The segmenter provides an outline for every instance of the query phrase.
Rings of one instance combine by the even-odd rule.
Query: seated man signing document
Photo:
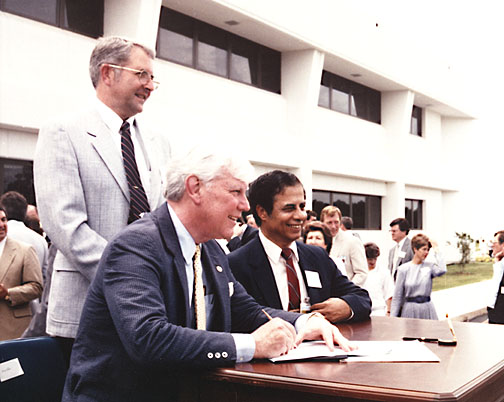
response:
[[[336,327],[319,315],[301,315],[268,308],[269,319],[258,304],[235,279],[230,270],[224,253],[213,238],[228,238],[241,212],[249,209],[246,192],[252,168],[250,164],[232,155],[209,154],[197,149],[170,163],[165,185],[167,203],[128,226],[109,243],[104,252],[84,306],[64,390],[63,401],[175,401],[179,399],[179,384],[197,375],[197,369],[216,367],[249,361],[253,358],[269,358],[284,354],[304,339],[324,339],[331,350],[337,342],[345,351],[353,348]]]

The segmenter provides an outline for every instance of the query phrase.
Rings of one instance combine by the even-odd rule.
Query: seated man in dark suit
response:
[[[228,255],[230,266],[235,277],[260,304],[286,310],[298,310],[301,302],[308,297],[311,304],[311,310],[320,312],[331,322],[350,320],[354,321],[368,319],[371,309],[371,302],[367,291],[359,287],[342,275],[326,252],[322,248],[298,242],[306,216],[305,209],[305,191],[299,179],[291,173],[276,170],[264,174],[251,183],[249,191],[249,199],[255,219],[260,229],[259,235],[244,246]]]
[[[250,208],[245,193],[252,166],[234,156],[219,157],[211,154],[194,151],[171,162],[166,179],[165,195],[167,203],[128,226],[109,242],[100,261],[98,270],[85,302],[66,380],[63,401],[175,401],[179,399],[180,384],[197,378],[199,369],[221,366],[284,354],[303,339],[319,339],[322,335],[331,349],[336,341],[344,350],[352,350],[351,346],[338,330],[320,315],[302,315],[266,308],[273,319],[269,319],[258,304],[233,277],[224,252],[212,238],[228,238],[241,212]]]

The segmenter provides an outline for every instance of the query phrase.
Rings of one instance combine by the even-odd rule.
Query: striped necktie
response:
[[[300,305],[300,291],[299,282],[296,271],[294,266],[293,257],[293,252],[290,248],[282,249],[281,256],[284,258],[286,267],[288,285],[289,295],[289,306],[288,311],[295,310],[299,311]]]
[[[128,220],[128,224],[140,218],[141,213],[150,211],[149,203],[148,202],[145,191],[142,185],[137,165],[136,163],[135,152],[130,130],[130,124],[126,121],[124,121],[120,129],[121,139],[121,148],[126,177],[130,194],[130,207]]]

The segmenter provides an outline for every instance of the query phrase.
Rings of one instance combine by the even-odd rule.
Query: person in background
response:
[[[417,234],[411,239],[411,244],[414,255],[411,261],[401,265],[397,269],[397,274],[394,293],[391,306],[391,316],[398,317],[429,319],[437,320],[438,319],[435,307],[431,300],[432,284],[432,279],[446,273],[447,269],[443,259],[435,243],[430,241],[426,235],[422,234]],[[431,261],[426,261],[428,255]]]
[[[410,228],[409,222],[403,218],[396,218],[390,224],[390,231],[392,239],[397,244],[392,248],[390,249],[389,254],[388,266],[391,274],[394,280],[396,279],[396,271],[398,266],[409,261],[413,258],[413,251],[411,246],[411,242],[408,236]]]
[[[5,209],[0,206],[0,341],[20,337],[29,324],[32,316],[30,301],[40,297],[42,293],[43,285],[42,273],[38,258],[32,246],[8,237],[8,221]]]
[[[333,237],[333,242],[330,255],[335,261],[341,271],[351,280],[358,285],[362,285],[365,281],[368,271],[364,248],[362,242],[357,238],[341,230],[341,221],[342,215],[340,209],[334,206],[330,205],[323,208],[320,215],[320,220],[328,226]]]
[[[343,216],[341,219],[340,228],[342,230],[352,234],[354,236],[360,239],[361,241],[361,238],[359,234],[352,231],[353,226],[353,222],[352,218],[347,216]]]
[[[504,229],[495,233],[493,240],[491,243],[492,251],[492,257],[494,258],[493,271],[493,277],[491,281],[491,289],[487,308],[488,316],[488,322],[492,324],[504,324]]]
[[[377,265],[377,260],[380,255],[380,249],[375,243],[369,242],[364,245],[365,249],[369,272],[365,282],[362,287],[367,290],[372,301],[372,310],[371,315],[380,316],[390,316],[392,298],[394,291],[394,283],[389,271],[384,267]]]
[[[321,247],[325,249],[329,255],[332,245],[332,239],[330,231],[328,227],[323,223],[319,221],[312,221],[304,226],[304,233],[303,237],[304,243]]]

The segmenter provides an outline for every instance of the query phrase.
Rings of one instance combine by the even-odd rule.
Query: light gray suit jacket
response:
[[[395,282],[395,274],[398,266],[403,264],[412,260],[414,255],[411,246],[411,240],[407,237],[406,237],[402,247],[401,246],[401,251],[404,252],[404,256],[399,258],[395,271],[393,262],[395,246],[390,249],[389,254],[389,269]]]
[[[101,255],[108,241],[127,224],[129,209],[129,192],[121,154],[113,140],[113,135],[96,110],[90,110],[44,126],[40,129],[34,161],[34,178],[38,210],[44,229],[58,251],[55,258],[49,301],[47,324],[47,332],[52,335],[73,338],[76,334],[83,305],[88,288],[95,275]],[[159,139],[142,131],[141,139],[150,170],[150,182],[149,203],[152,210],[163,202],[161,165],[166,163],[170,150],[162,145]]]

